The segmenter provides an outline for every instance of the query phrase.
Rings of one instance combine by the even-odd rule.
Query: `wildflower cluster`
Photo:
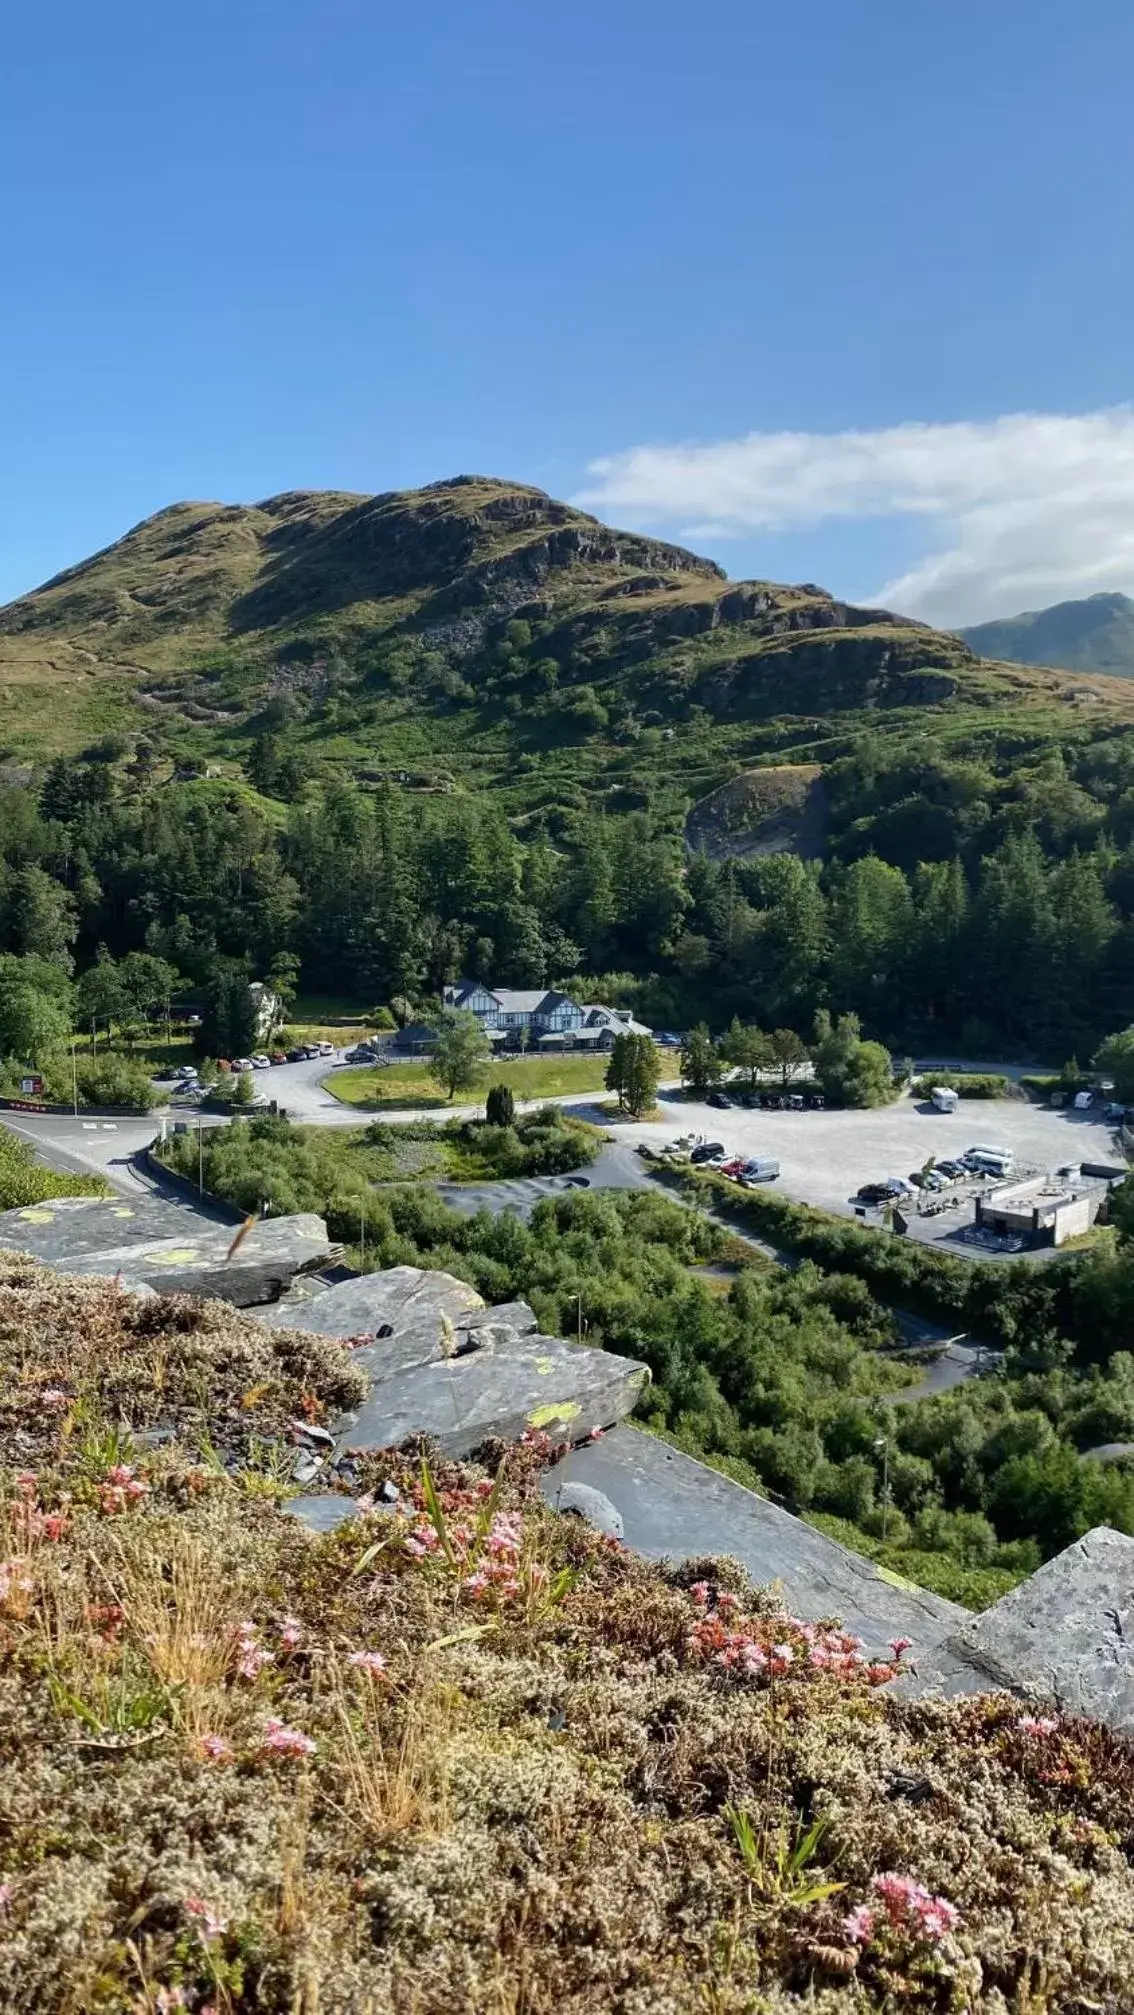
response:
[[[790,1674],[800,1679],[822,1674],[874,1687],[891,1681],[910,1639],[893,1639],[890,1660],[868,1655],[861,1639],[837,1627],[810,1623],[783,1613],[771,1617],[744,1614],[737,1595],[720,1590],[713,1605],[708,1583],[700,1582],[692,1586],[690,1595],[698,1613],[685,1641],[691,1653],[741,1678],[772,1680]]]
[[[107,1470],[99,1485],[99,1503],[101,1511],[107,1515],[117,1515],[125,1512],[130,1506],[138,1503],[149,1494],[150,1486],[138,1477],[132,1464],[115,1464]]]
[[[7,1507],[10,1526],[18,1537],[28,1543],[38,1540],[56,1543],[66,1535],[69,1521],[67,1507],[68,1499],[64,1498],[62,1508],[52,1511],[45,1510],[40,1500],[39,1478],[34,1471],[22,1471],[14,1479],[15,1495]]]
[[[316,1753],[317,1744],[312,1737],[299,1730],[289,1726],[277,1717],[268,1717],[262,1747],[265,1752],[297,1760]]]
[[[855,1944],[866,1945],[884,1927],[935,1945],[954,1930],[959,1920],[957,1908],[944,1897],[933,1895],[912,1877],[891,1871],[875,1875],[871,1887],[879,1900],[877,1905],[859,1904],[843,1921],[844,1932]]]
[[[274,1654],[258,1642],[257,1626],[252,1620],[246,1619],[236,1626],[234,1651],[237,1672],[240,1677],[252,1681],[258,1677],[263,1667],[274,1662]]]

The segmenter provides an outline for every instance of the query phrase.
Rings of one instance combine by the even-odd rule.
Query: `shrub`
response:
[[[507,1127],[511,1125],[515,1114],[515,1099],[511,1087],[503,1082],[489,1087],[486,1100],[486,1120],[490,1125],[498,1127]]]

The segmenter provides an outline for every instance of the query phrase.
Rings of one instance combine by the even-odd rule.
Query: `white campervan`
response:
[[[1004,1178],[1012,1174],[1014,1163],[1013,1150],[1004,1147],[978,1144],[970,1148],[962,1159],[977,1172]]]

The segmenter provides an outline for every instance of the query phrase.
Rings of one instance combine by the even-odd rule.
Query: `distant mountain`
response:
[[[988,659],[1134,678],[1134,600],[1119,592],[1101,592],[1082,599],[1066,601],[1041,610],[962,629],[959,633],[975,652]]]
[[[847,753],[853,739],[988,733],[1026,708],[1036,727],[1062,734],[1082,703],[1065,677],[983,664],[962,640],[882,609],[853,606],[812,585],[729,580],[714,562],[658,539],[617,530],[525,484],[469,475],[379,496],[297,490],[252,505],[177,503],[0,611],[0,766],[96,746],[146,744],[147,760],[245,775],[270,794],[281,760],[289,777],[328,765],[366,785],[394,780],[416,789],[498,790],[513,810],[553,821],[590,801],[614,811],[698,800],[758,761],[822,766]],[[709,808],[708,825],[761,851],[795,830],[797,812],[822,831],[820,792],[798,807],[781,777]],[[1134,683],[1119,683],[1092,704],[1134,714]]]

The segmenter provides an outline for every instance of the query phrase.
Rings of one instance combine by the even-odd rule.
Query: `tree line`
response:
[[[114,961],[145,954],[201,986],[225,959],[264,976],[281,956],[294,960],[307,987],[365,1002],[436,1003],[446,982],[461,974],[517,986],[562,985],[579,996],[631,1007],[653,1025],[726,1027],[734,1016],[767,1029],[811,1030],[817,1011],[857,1015],[866,1038],[900,1050],[945,1041],[974,1052],[1035,1051],[1056,1061],[1085,1054],[1129,1020],[1134,991],[1134,770],[1120,745],[1107,741],[1068,760],[1049,750],[1027,761],[1006,747],[995,761],[859,748],[829,769],[830,830],[823,864],[785,854],[719,861],[684,851],[680,805],[621,812],[548,802],[512,819],[498,801],[462,794],[419,799],[386,785],[370,791],[326,774],[276,811],[224,780],[155,786],[144,771],[97,758],[54,763],[37,783],[0,788],[0,950],[86,971],[103,945]]]

